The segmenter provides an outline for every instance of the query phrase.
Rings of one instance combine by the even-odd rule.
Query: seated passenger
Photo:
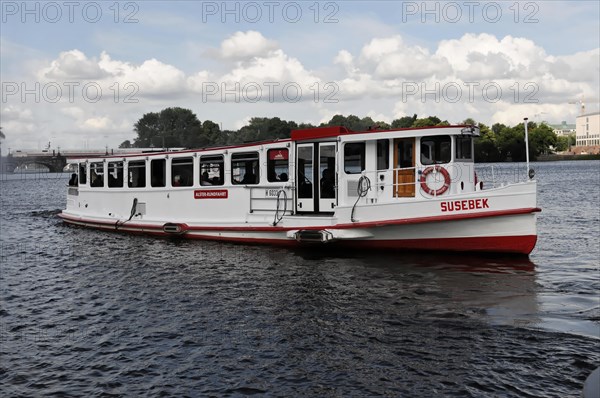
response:
[[[288,177],[287,173],[283,172],[285,173],[281,173],[279,177],[279,180],[283,182],[288,181]]]
[[[91,176],[90,186],[93,187],[103,187],[103,180],[101,175],[99,175],[94,171],[92,171]]]
[[[179,175],[175,175],[173,178],[173,181],[172,186],[176,187],[177,186],[181,186],[181,177]]]
[[[251,171],[246,173],[245,174],[241,182],[241,184],[255,184],[256,182],[256,177]]]
[[[201,185],[213,185],[209,177],[209,175],[207,171],[206,171],[202,173],[201,178]]]
[[[71,177],[68,184],[70,186],[76,186],[78,185],[78,181],[77,174],[73,173],[71,176]]]

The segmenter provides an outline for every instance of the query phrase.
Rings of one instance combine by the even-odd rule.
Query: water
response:
[[[579,397],[585,377],[600,365],[599,182],[600,162],[534,163],[539,181],[539,242],[529,260],[459,255],[356,253],[324,253],[197,241],[185,241],[116,234],[66,226],[55,216],[64,205],[68,175],[1,182],[0,252],[0,390],[3,396],[240,396],[258,394],[270,396],[450,396]],[[512,165],[502,165],[509,175]]]

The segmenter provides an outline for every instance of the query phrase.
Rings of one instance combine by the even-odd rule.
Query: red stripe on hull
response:
[[[537,235],[527,235],[523,236],[476,237],[462,238],[415,239],[405,240],[378,240],[343,242],[338,242],[341,244],[347,244],[352,247],[369,248],[391,250],[422,250],[443,251],[466,252],[482,252],[505,253],[530,254],[534,247],[537,241]]]

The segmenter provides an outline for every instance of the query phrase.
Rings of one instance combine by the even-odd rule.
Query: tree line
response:
[[[121,143],[120,148],[138,147],[143,148],[203,148],[227,145],[234,145],[249,142],[288,138],[292,130],[299,129],[330,126],[343,126],[356,131],[372,129],[391,129],[450,125],[449,121],[433,116],[418,118],[416,114],[393,120],[390,124],[367,117],[336,115],[329,121],[318,126],[308,123],[298,123],[277,118],[255,117],[250,119],[248,124],[237,130],[222,130],[218,124],[210,120],[200,121],[192,110],[176,107],[146,114],[134,124],[134,131],[137,135],[132,142],[128,140]],[[458,124],[479,125],[482,136],[475,141],[475,160],[482,162],[525,161],[524,126],[522,122],[512,127],[497,123],[489,127],[482,123],[477,123],[472,119],[466,119]],[[566,150],[571,145],[568,137],[557,137],[550,127],[544,123],[528,122],[530,157],[534,161],[538,155]]]

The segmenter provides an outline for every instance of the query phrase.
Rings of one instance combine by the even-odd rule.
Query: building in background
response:
[[[588,153],[595,154],[600,153],[600,112],[595,112],[581,115],[576,118],[576,145],[579,153]]]
[[[564,136],[568,136],[572,135],[575,136],[576,132],[576,124],[567,124],[567,122],[563,120],[561,124],[552,124],[548,125],[553,129],[553,132],[558,136],[556,137]]]

